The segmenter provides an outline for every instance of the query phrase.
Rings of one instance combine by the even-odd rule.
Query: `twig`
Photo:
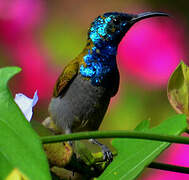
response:
[[[169,171],[181,173],[189,174],[189,168],[187,167],[178,166],[174,165],[161,163],[157,162],[153,162],[147,167],[151,168],[156,169]]]
[[[46,144],[47,143],[60,142],[64,141],[85,139],[96,138],[96,139],[101,138],[125,138],[144,139],[149,140],[162,141],[172,143],[189,144],[189,138],[187,137],[183,137],[172,135],[164,135],[149,133],[134,131],[127,131],[123,130],[125,131],[99,131],[87,132],[83,132],[68,134],[52,136],[47,136],[41,137],[41,139],[42,143]]]

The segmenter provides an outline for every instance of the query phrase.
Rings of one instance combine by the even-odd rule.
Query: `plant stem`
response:
[[[68,134],[52,136],[45,136],[41,137],[41,140],[43,144],[56,142],[60,142],[72,140],[88,139],[93,138],[127,138],[144,139],[149,140],[162,141],[172,143],[189,144],[189,138],[187,137],[182,137],[174,135],[164,135],[148,133],[135,131],[95,131],[91,132],[83,132]],[[167,164],[157,162],[153,162],[147,167],[162,170],[163,170],[175,172],[189,174],[189,168],[180,166],[178,166]]]
[[[189,174],[189,168],[187,167],[178,166],[167,164],[157,162],[153,162],[147,167],[161,170],[163,170],[175,172]]]
[[[88,139],[95,138],[93,139],[104,138],[125,138],[144,139],[149,140],[162,141],[172,143],[189,144],[189,138],[187,137],[182,137],[174,135],[164,135],[149,133],[134,131],[122,131],[118,130],[120,131],[102,131],[84,132],[74,133],[61,135],[51,136],[47,136],[41,137],[41,139],[42,143],[46,144],[47,143],[59,142],[66,141],[75,140]]]

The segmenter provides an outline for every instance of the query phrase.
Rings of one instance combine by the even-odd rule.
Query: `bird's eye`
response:
[[[120,23],[121,22],[117,19],[113,19],[113,23],[116,25],[119,25]]]

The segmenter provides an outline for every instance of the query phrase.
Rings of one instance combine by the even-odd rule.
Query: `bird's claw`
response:
[[[113,154],[112,153],[107,146],[103,145],[101,147],[103,155],[103,160],[109,160],[107,161],[112,162],[113,160]]]

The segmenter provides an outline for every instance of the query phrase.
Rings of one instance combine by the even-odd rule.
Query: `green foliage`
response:
[[[183,62],[181,62],[173,73],[169,81],[168,86],[167,92],[168,94],[168,98],[170,103],[177,113],[182,113],[186,114],[188,120],[189,118],[189,67]]]
[[[153,159],[157,157],[162,151],[170,145],[170,143],[154,141],[149,140],[129,139],[115,139],[112,143],[115,148],[117,149],[118,153],[118,155],[114,160],[107,168],[103,174],[101,175],[99,179],[123,179],[132,180],[136,178],[142,171],[145,167],[151,163]],[[136,129],[138,131],[153,133],[168,135],[177,135],[184,131],[187,126],[185,116],[183,115],[177,115],[171,118],[170,118],[163,122],[158,126],[154,128],[148,130],[149,124],[147,121],[141,123]]]
[[[17,67],[8,67],[0,69],[0,179],[4,179],[8,174],[12,168],[16,168],[22,173],[29,179],[35,179],[46,180],[50,179],[48,164],[39,138],[33,130],[28,122],[18,107],[15,103],[7,87],[7,83],[10,78],[22,70]]]
[[[14,67],[0,68],[0,145],[0,179],[5,179],[10,173],[14,175],[15,174],[25,179],[37,179],[46,180],[50,179],[48,164],[39,137],[33,130],[28,122],[14,101],[7,87],[7,83],[9,79],[20,71],[20,68]],[[131,180],[136,178],[142,171],[148,165],[166,148],[171,144],[167,142],[159,141],[123,138],[118,138],[113,140],[112,144],[117,149],[118,155],[99,178],[100,179],[124,179]],[[188,71],[188,67],[183,63],[181,63],[173,74],[169,82],[168,91],[169,99],[174,107],[175,108],[180,108],[177,103],[182,103],[184,109],[179,109],[181,114],[183,112],[188,115],[188,84],[189,80]],[[168,135],[178,135],[186,129],[187,125],[186,120],[184,115],[177,115],[165,121],[155,128],[149,129],[149,121],[144,121],[137,126],[135,130],[141,133],[141,135],[146,133]],[[48,134],[48,136],[53,134],[37,122],[32,121],[32,125],[39,134],[42,141]],[[85,139],[87,134],[87,138],[94,136],[95,138],[95,133],[101,134],[100,130],[99,132],[89,132],[67,135],[65,135],[61,141],[72,136],[76,139]],[[78,153],[83,155],[84,162],[89,162],[88,157],[93,155],[89,151],[85,151],[85,147],[80,146],[80,150]],[[103,137],[105,137],[111,134],[110,132],[106,132]],[[61,153],[59,157],[63,157]],[[93,164],[93,160],[89,164]],[[53,163],[54,159],[52,159]]]
[[[37,121],[32,119],[30,123],[32,127],[39,136],[49,136],[54,134],[48,129],[44,127],[41,123]]]
[[[150,125],[150,124],[149,120],[145,120],[141,122],[135,129],[137,131],[144,131],[149,129]]]
[[[164,89],[158,90],[145,90],[138,86],[133,85],[131,81],[127,83],[122,83],[122,87],[119,89],[121,90],[116,100],[114,100],[115,103],[111,106],[103,121],[101,126],[100,127],[101,130],[130,130],[134,129],[139,122],[143,120],[149,119],[150,121],[151,126],[155,126],[161,123],[162,121],[163,120],[176,114],[172,107],[171,106],[168,100],[166,92]]]
[[[9,173],[13,170],[13,167],[6,157],[1,153],[3,152],[0,152],[0,171],[1,175],[0,173],[0,179],[5,179]]]
[[[82,32],[82,29],[80,29],[77,27],[69,23],[66,24],[68,25],[62,25],[54,23],[52,23],[44,29],[43,36],[43,40],[44,40],[47,47],[53,54],[52,55],[54,60],[61,62],[61,65],[64,61],[64,63],[68,63],[71,59],[75,58],[82,50],[85,44],[87,39],[86,35],[84,36],[78,33],[79,31]],[[74,30],[77,29],[77,31]]]

